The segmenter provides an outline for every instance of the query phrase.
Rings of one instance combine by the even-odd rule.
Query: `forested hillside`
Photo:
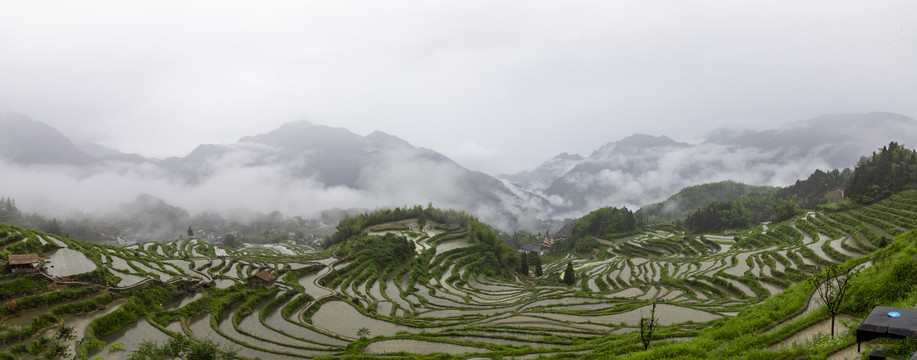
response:
[[[596,238],[608,240],[635,234],[639,231],[633,212],[625,208],[605,207],[593,211],[578,219],[573,223],[569,238],[554,245],[551,252],[557,254],[572,251],[577,254],[590,254],[593,250],[598,248],[599,244]]]
[[[423,230],[429,227],[452,231],[463,230],[479,251],[480,257],[472,269],[483,271],[492,276],[501,275],[508,275],[516,268],[518,260],[514,255],[514,249],[498,239],[495,231],[475,218],[461,211],[437,209],[431,206],[424,208],[418,205],[413,207],[382,209],[345,218],[339,223],[337,232],[323,240],[324,247],[348,254],[352,251],[358,250],[357,254],[362,254],[365,259],[376,261],[380,255],[389,258],[390,246],[375,244],[381,236],[365,236],[369,233],[391,230],[396,231],[409,229],[406,222],[417,226],[413,228],[417,235],[423,234]],[[413,252],[393,257],[393,264],[400,264],[411,256]],[[365,250],[366,245],[378,253]],[[337,249],[333,246],[343,244],[342,249]],[[396,248],[402,246],[391,243]],[[394,241],[388,238],[387,243]]]
[[[867,204],[884,199],[897,192],[907,189],[917,188],[917,151],[907,149],[893,141],[877,153],[873,152],[871,156],[863,158],[858,164],[846,187],[846,196],[861,204]]]
[[[723,181],[714,183],[704,184],[687,187],[662,202],[645,206],[638,210],[636,214],[638,221],[645,223],[672,222],[683,220],[689,213],[716,201],[734,199],[747,194],[760,194],[764,195],[772,194],[779,189],[765,186],[754,186],[731,181]]]
[[[20,211],[16,206],[15,202],[12,198],[0,197],[0,223],[9,223],[14,221],[19,220],[22,215]]]

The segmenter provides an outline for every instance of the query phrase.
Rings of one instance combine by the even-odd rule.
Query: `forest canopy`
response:
[[[869,204],[887,198],[893,194],[904,190],[917,188],[917,152],[905,148],[892,141],[888,146],[882,147],[878,153],[874,152],[871,156],[862,158],[856,167],[846,187],[846,196],[861,204]]]
[[[612,239],[634,234],[638,229],[634,213],[626,208],[606,207],[592,211],[574,222],[569,240],[559,242],[552,248],[555,253],[568,251],[572,250],[577,253],[584,254],[599,246],[595,238],[606,239]]]

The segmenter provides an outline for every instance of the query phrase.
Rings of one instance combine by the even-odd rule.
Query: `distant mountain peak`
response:
[[[656,136],[645,134],[636,133],[614,142],[609,142],[591,154],[590,158],[598,156],[600,157],[609,155],[610,153],[623,151],[628,152],[633,152],[647,149],[663,147],[689,147],[689,144],[677,142],[666,136]]]
[[[647,134],[635,133],[616,142],[621,145],[634,146],[641,146],[645,147],[652,146],[661,146],[674,145],[679,143],[664,135],[660,136],[647,135]]]
[[[572,154],[564,152],[557,155],[552,159],[555,160],[563,160],[576,161],[580,161],[584,159],[584,157],[578,154]]]
[[[382,131],[374,131],[365,137],[365,139],[377,147],[382,148],[390,149],[391,148],[413,148],[413,145],[402,139],[396,136],[387,133]]]
[[[362,137],[344,128],[316,125],[306,121],[298,121],[285,124],[274,130],[267,133],[242,138],[238,142],[252,142],[281,147],[282,148],[299,150],[320,148],[325,149],[347,149],[357,147],[359,143],[363,141]]]

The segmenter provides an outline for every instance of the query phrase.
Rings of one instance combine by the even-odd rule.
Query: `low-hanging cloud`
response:
[[[212,163],[212,174],[202,181],[195,183],[176,178],[166,170],[151,164],[136,164],[109,162],[93,166],[91,170],[70,166],[23,166],[0,161],[0,172],[7,175],[0,180],[0,187],[6,195],[15,198],[22,209],[57,217],[67,217],[75,212],[104,213],[134,199],[141,194],[148,194],[193,212],[216,211],[223,213],[234,211],[254,211],[267,212],[278,210],[285,213],[312,216],[328,208],[371,207],[377,199],[368,192],[341,186],[327,186],[310,178],[294,178],[283,165],[247,166],[240,164],[220,164],[221,157]]]
[[[695,146],[651,148],[635,154],[621,155],[594,161],[590,166],[601,170],[593,172],[584,171],[568,174],[560,180],[576,193],[589,194],[583,197],[580,204],[568,204],[571,216],[579,215],[589,210],[605,206],[625,206],[632,209],[663,200],[685,187],[699,184],[729,180],[755,185],[786,186],[799,179],[804,179],[816,169],[830,169],[829,162],[819,156],[800,158],[780,158],[776,151],[766,151],[752,147],[741,147],[706,143]]]
[[[0,160],[0,188],[4,196],[14,197],[22,210],[60,218],[88,215],[92,217],[117,217],[120,207],[135,200],[140,194],[147,194],[193,213],[215,213],[224,215],[278,211],[289,216],[317,217],[324,210],[335,208],[354,208],[365,209],[433,203],[436,207],[461,209],[503,228],[516,227],[516,218],[530,211],[535,203],[526,203],[517,196],[525,192],[501,194],[493,184],[480,179],[490,179],[482,174],[471,172],[431,152],[407,150],[383,152],[372,157],[373,161],[362,169],[354,187],[343,185],[329,185],[316,178],[296,172],[308,164],[307,154],[291,159],[279,157],[277,149],[263,144],[239,143],[223,147],[224,150],[174,168],[150,162],[138,163],[107,161],[84,166],[64,165],[21,165]]]

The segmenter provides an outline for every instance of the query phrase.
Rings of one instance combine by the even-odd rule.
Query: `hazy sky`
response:
[[[890,111],[917,118],[917,22],[917,1],[530,1],[272,1],[268,2],[122,1],[0,1],[0,110],[19,112],[55,126],[74,138],[88,139],[124,151],[155,157],[184,156],[200,143],[229,143],[243,136],[266,132],[290,121],[306,119],[318,124],[343,127],[363,135],[378,129],[450,156],[467,167],[494,174],[531,168],[561,151],[587,154],[603,144],[639,132],[691,141],[720,126],[765,129],[827,113]]]

